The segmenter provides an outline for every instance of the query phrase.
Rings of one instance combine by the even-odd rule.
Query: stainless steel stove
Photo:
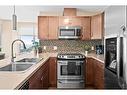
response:
[[[84,70],[85,64],[84,66],[85,62],[85,56],[81,54],[77,53],[60,53],[59,55],[58,53],[57,60],[57,88],[84,88]]]

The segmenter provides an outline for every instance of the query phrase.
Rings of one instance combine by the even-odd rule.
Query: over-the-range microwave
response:
[[[82,30],[80,26],[60,26],[59,28],[58,35],[59,39],[80,39],[81,37],[81,30]]]

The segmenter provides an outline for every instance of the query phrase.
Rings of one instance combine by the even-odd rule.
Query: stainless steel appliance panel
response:
[[[81,35],[81,30],[82,30],[80,26],[60,26],[59,29],[58,33],[59,39],[80,39]]]
[[[60,88],[67,88],[71,89],[72,88],[77,88],[75,89],[80,88],[84,88],[85,87],[84,84],[84,80],[57,80],[57,87]]]
[[[84,79],[84,61],[80,61],[78,60],[79,61],[74,60],[76,61],[72,60],[68,60],[70,61],[64,60],[62,61],[58,61],[57,64],[57,75],[58,79]]]

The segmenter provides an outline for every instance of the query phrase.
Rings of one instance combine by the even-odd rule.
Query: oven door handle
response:
[[[72,81],[74,80],[69,81],[71,80],[66,80],[62,81],[64,80],[60,81],[60,80],[57,82],[62,83],[84,83],[84,81],[83,80],[79,81],[78,80],[76,81],[77,80]]]

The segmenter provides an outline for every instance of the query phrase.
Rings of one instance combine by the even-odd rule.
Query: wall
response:
[[[33,28],[33,23],[29,22],[18,22],[18,29],[15,31],[12,30],[12,24],[10,20],[5,20],[1,19],[0,22],[1,20],[1,24],[2,30],[1,28],[2,33],[1,38],[2,38],[1,41],[2,52],[4,52],[6,57],[10,57],[11,55],[11,45],[12,41],[20,37],[18,36],[22,34],[31,34],[29,35],[33,34],[34,28],[37,27],[37,24],[34,23],[35,26]],[[21,33],[22,30],[19,29],[23,28],[27,28],[25,27],[32,27],[33,30],[31,31],[33,32],[27,33]],[[14,48],[15,53],[13,54],[17,53],[15,54],[19,54],[19,48],[18,48],[20,43],[15,43]]]
[[[37,29],[38,31],[37,27],[38,29],[37,24],[38,23],[26,22],[18,22],[18,31],[20,35],[36,35],[37,37],[38,33],[36,32],[38,32]],[[26,31],[27,31],[27,32],[26,33]]]
[[[84,48],[83,47],[84,45],[93,46],[95,47],[96,45],[100,45],[102,41],[100,40],[93,40],[89,41],[75,40],[43,40],[45,41],[40,41],[40,43],[42,47],[42,49],[45,45],[46,46],[46,50],[43,49],[43,51],[44,52],[65,52],[63,53],[68,52],[84,52]],[[55,51],[53,50],[53,46],[57,46],[57,50]]]
[[[6,57],[9,57],[11,54],[11,44],[13,40],[17,38],[18,33],[16,31],[12,31],[12,29],[11,25],[12,25],[10,20],[1,20],[2,27],[1,31],[2,31],[1,39],[2,37],[1,42],[2,53],[3,52],[4,52]],[[16,48],[15,49],[16,51]]]
[[[2,37],[1,39],[2,35],[1,37],[2,33],[2,21],[0,19],[0,49],[1,47],[1,43]]]
[[[113,34],[117,34],[121,31],[120,28],[121,26],[126,24],[126,19],[125,10],[125,6],[111,6],[107,8],[105,12],[105,36],[107,36]]]

